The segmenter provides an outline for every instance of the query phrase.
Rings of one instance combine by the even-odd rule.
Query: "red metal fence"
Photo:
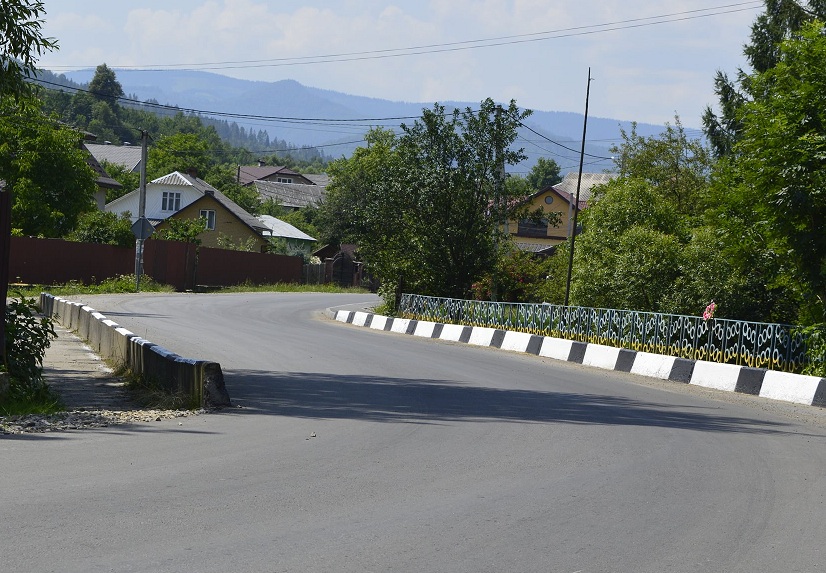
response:
[[[144,248],[144,272],[158,282],[171,285],[179,291],[190,290],[199,285],[218,286],[229,286],[247,282],[258,284],[281,282],[302,282],[302,259],[298,257],[204,248],[197,249],[193,244],[170,241],[148,240]],[[134,273],[135,247],[124,247],[50,239],[11,237],[9,279],[13,283],[54,285],[74,281],[92,284],[112,277]]]

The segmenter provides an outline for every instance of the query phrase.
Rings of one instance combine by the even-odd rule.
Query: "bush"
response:
[[[19,298],[6,305],[5,315],[6,338],[5,343],[6,361],[4,368],[9,374],[10,382],[9,401],[32,401],[53,400],[51,394],[43,379],[42,371],[45,353],[51,342],[56,336],[51,318],[38,316],[36,301],[19,294]]]

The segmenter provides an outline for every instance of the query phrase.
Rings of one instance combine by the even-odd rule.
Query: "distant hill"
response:
[[[397,125],[399,120],[383,122],[377,118],[407,118],[408,124],[421,114],[421,110],[432,106],[433,102],[397,102],[348,94],[305,86],[293,80],[270,82],[242,80],[207,72],[193,71],[143,71],[115,70],[125,94],[135,95],[142,101],[153,99],[160,103],[207,112],[246,114],[279,118],[310,118],[343,120],[370,119],[376,120],[340,125],[299,125],[286,119],[261,121],[256,119],[254,129],[266,129],[270,137],[310,146],[327,146],[322,151],[333,157],[350,154],[357,144],[335,145],[360,139],[370,126]],[[553,158],[566,172],[577,168],[583,117],[576,113],[534,110],[534,114],[525,121],[526,125],[553,141],[571,149],[564,149],[526,130],[521,130],[522,144],[531,159],[518,167],[519,171],[526,171],[539,156]],[[595,156],[610,157],[609,147],[620,139],[620,127],[630,131],[630,122],[589,116],[587,137],[586,153]],[[586,171],[599,172],[613,167],[612,162],[585,156]],[[65,73],[66,77],[78,83],[88,83],[94,75],[93,69]],[[637,132],[646,136],[658,134],[663,130],[663,126],[638,123]],[[479,102],[439,102],[448,107],[477,107]]]

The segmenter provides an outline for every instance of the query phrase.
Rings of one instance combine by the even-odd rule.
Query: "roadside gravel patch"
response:
[[[73,410],[50,415],[35,415],[0,417],[0,434],[7,435],[16,434],[56,432],[94,428],[102,428],[119,425],[152,422],[171,419],[188,417],[202,414],[206,410],[138,410],[122,411],[100,410]]]
[[[49,385],[60,397],[67,410],[51,415],[0,416],[0,435],[55,432],[154,422],[204,414],[207,410],[176,410],[144,409],[128,397],[122,380],[76,335],[58,324],[54,324],[57,338],[53,340],[44,357],[43,370],[44,377]]]

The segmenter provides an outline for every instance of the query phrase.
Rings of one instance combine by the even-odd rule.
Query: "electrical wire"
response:
[[[754,0],[746,2],[742,2],[642,18],[636,18],[612,22],[523,34],[408,47],[285,58],[196,63],[159,64],[126,66],[120,65],[110,66],[118,69],[138,71],[189,70],[249,69],[254,68],[291,66],[391,58],[458,51],[518,44],[579,36],[651,26],[728,14],[757,9],[763,6],[762,0]],[[94,67],[74,65],[76,66],[50,66],[51,69],[72,69]]]

